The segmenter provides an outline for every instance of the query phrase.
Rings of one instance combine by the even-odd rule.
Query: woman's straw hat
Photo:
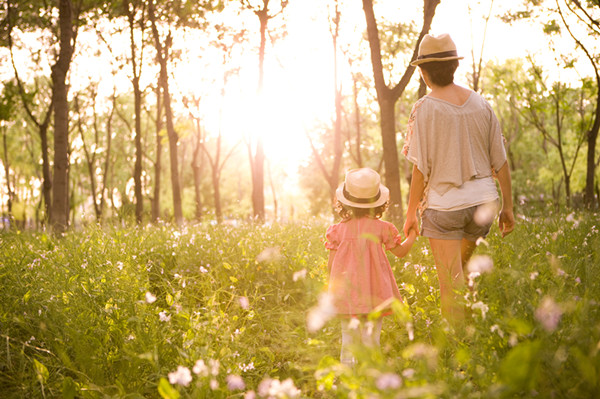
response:
[[[423,38],[420,44],[417,60],[410,63],[413,67],[424,63],[438,61],[446,61],[451,60],[462,59],[465,57],[458,56],[456,46],[449,34],[442,34],[438,36],[434,36],[426,34]]]
[[[348,171],[345,178],[345,182],[339,186],[336,192],[336,197],[342,204],[357,208],[372,208],[380,206],[386,203],[389,198],[389,190],[380,183],[380,177],[378,173],[370,168],[361,168]]]

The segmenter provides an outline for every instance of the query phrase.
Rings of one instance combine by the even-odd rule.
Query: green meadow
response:
[[[440,317],[436,272],[426,240],[420,237],[406,259],[390,259],[404,302],[392,303],[393,314],[384,319],[381,350],[356,346],[357,366],[351,369],[339,363],[340,326],[318,302],[327,285],[327,252],[322,244],[327,221],[319,220],[279,225],[189,225],[179,229],[166,224],[116,229],[92,227],[58,236],[18,230],[0,233],[0,395],[4,398],[514,398],[600,398],[600,219],[597,213],[556,214],[521,210],[516,231],[502,240],[495,226],[487,240],[479,245],[476,253],[493,262],[491,269],[471,276],[472,289],[464,293],[470,316],[465,330],[455,331]]]

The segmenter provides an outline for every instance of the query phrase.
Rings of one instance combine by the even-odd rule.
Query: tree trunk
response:
[[[162,94],[159,84],[156,89],[157,101],[156,131],[156,159],[154,171],[155,176],[154,181],[154,193],[151,204],[152,210],[152,219],[155,223],[160,217],[160,191],[161,177],[162,159],[161,155],[162,151],[162,139],[160,135],[163,123],[162,116]]]
[[[600,128],[600,80],[598,77],[597,80],[598,90],[596,100],[596,106],[593,127],[588,131],[587,138],[587,146],[586,177],[585,194],[584,199],[586,207],[591,208],[595,207],[594,188],[594,184],[596,167],[595,158],[598,135]]]
[[[198,221],[201,221],[202,217],[202,208],[201,187],[202,165],[202,160],[203,152],[201,151],[202,141],[202,132],[199,119],[196,119],[196,141],[194,144],[194,148],[192,160],[192,168],[194,180],[194,185],[196,204],[195,216]]]
[[[143,202],[142,179],[141,180],[142,172],[142,159],[143,159],[141,123],[141,108],[142,94],[139,85],[139,76],[135,75],[133,79],[134,94],[135,122],[135,142],[136,154],[134,170],[135,201],[136,201],[135,211],[136,221],[139,225],[142,221],[143,217]],[[135,61],[133,67],[135,70]]]
[[[50,223],[53,229],[57,232],[65,231],[69,223],[69,188],[68,182],[69,160],[69,124],[68,87],[66,83],[66,78],[71,62],[73,51],[73,24],[72,5],[70,0],[59,0],[59,18],[60,32],[59,40],[60,48],[57,62],[52,67],[53,98],[54,110],[54,171],[53,198]]]
[[[215,214],[217,223],[221,224],[223,219],[222,216],[222,212],[221,203],[219,177],[218,167],[215,165],[212,172],[212,181],[214,198]]]
[[[174,127],[173,114],[169,89],[167,64],[169,56],[170,44],[172,40],[171,34],[167,37],[165,46],[161,43],[159,33],[156,24],[156,17],[154,14],[154,3],[150,0],[149,7],[149,17],[151,21],[152,29],[157,53],[157,57],[160,65],[159,82],[162,89],[169,147],[171,180],[174,212],[174,218],[177,225],[183,224],[183,219],[181,193],[178,163],[178,135]]]
[[[3,125],[2,129],[3,151],[4,157],[3,161],[5,173],[6,185],[8,195],[7,206],[7,211],[9,219],[12,220],[12,207],[13,193],[10,182],[10,166],[8,158],[8,153],[6,137],[6,127]]]
[[[363,9],[365,14],[369,44],[377,98],[380,109],[380,121],[383,149],[383,158],[385,169],[385,182],[390,191],[390,219],[401,221],[403,217],[403,210],[400,180],[395,121],[395,104],[407,86],[416,68],[409,65],[399,83],[390,89],[385,82],[383,74],[383,68],[380,42],[377,24],[373,8],[373,0],[363,0]],[[420,43],[424,35],[429,31],[436,7],[441,0],[424,0],[423,13],[424,11],[423,25],[412,56],[411,60],[416,59]]]

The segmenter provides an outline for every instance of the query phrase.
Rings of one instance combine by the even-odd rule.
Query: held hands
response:
[[[502,233],[503,238],[514,230],[515,224],[514,215],[512,209],[502,209],[499,215],[499,228]]]
[[[418,233],[419,231],[419,227],[417,218],[415,213],[415,215],[407,215],[407,217],[403,227],[403,231],[405,236],[407,237],[411,234],[415,234],[415,237],[419,235]]]

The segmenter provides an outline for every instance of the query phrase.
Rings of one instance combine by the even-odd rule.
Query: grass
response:
[[[90,228],[58,238],[41,233],[5,232],[0,235],[0,392],[6,398],[161,398],[225,398],[260,397],[286,397],[477,398],[552,397],[587,398],[600,396],[600,272],[600,221],[597,214],[585,213],[568,215],[550,214],[522,217],[515,232],[502,241],[495,229],[476,253],[493,258],[493,270],[474,279],[474,291],[466,296],[473,316],[463,332],[455,332],[440,318],[437,279],[426,241],[420,237],[407,259],[390,259],[405,302],[394,304],[394,315],[384,320],[381,351],[356,348],[359,365],[352,370],[338,363],[340,334],[338,322],[331,320],[315,333],[307,330],[306,317],[326,285],[327,254],[322,241],[326,225],[315,221],[303,224],[218,226],[208,224],[175,229],[166,225],[119,229]]]

